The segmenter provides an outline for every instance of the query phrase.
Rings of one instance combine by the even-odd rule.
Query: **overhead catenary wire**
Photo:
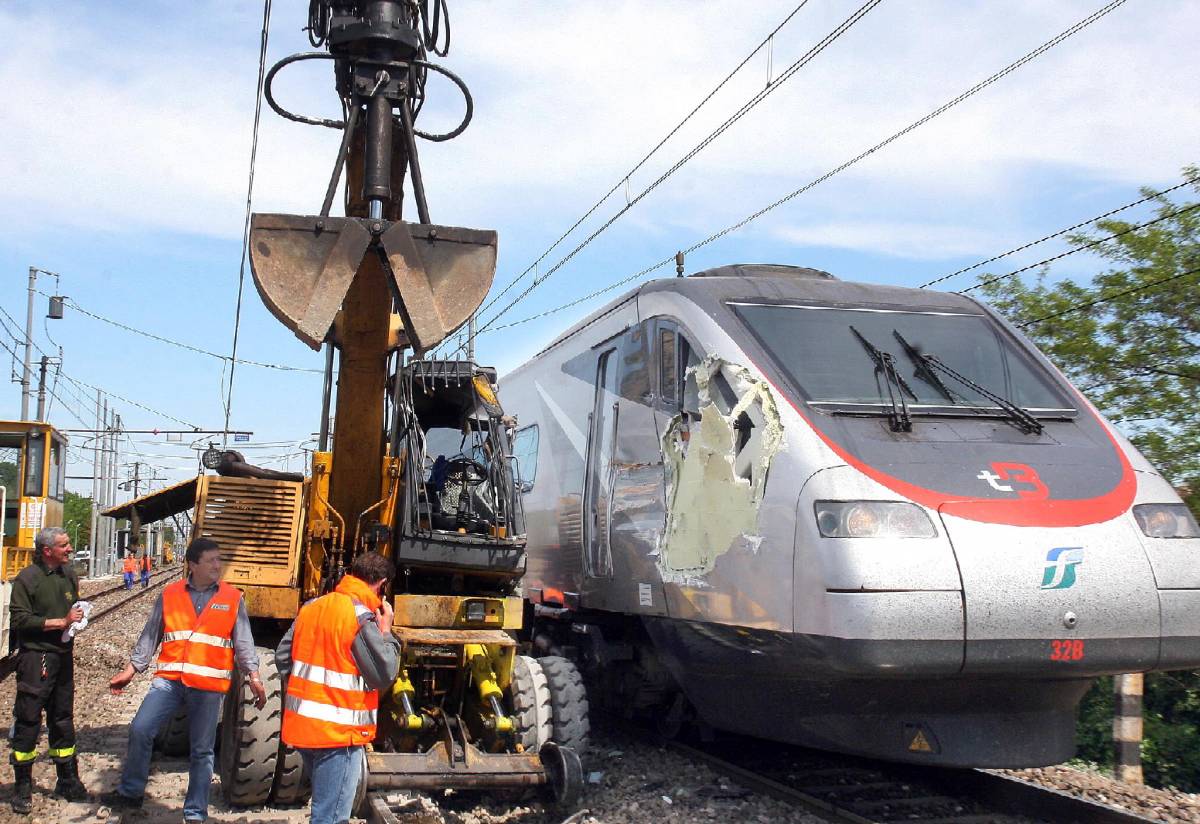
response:
[[[564,266],[617,220],[729,128],[842,35],[883,0],[868,0],[788,68],[773,84],[761,90],[668,169],[549,269],[538,277],[516,297],[476,331],[476,335],[485,331],[501,316],[525,299],[539,286]]]
[[[230,356],[204,349],[191,344],[165,337],[98,314],[83,307],[72,298],[64,298],[65,305],[86,316],[129,332],[195,353],[226,361],[232,360]],[[235,360],[239,364],[284,371],[316,373],[323,373],[323,369],[269,363],[241,358]],[[51,297],[38,289],[37,293],[46,297]]]
[[[1018,328],[1025,328],[1112,301],[1128,295],[1149,290],[1161,285],[1200,273],[1200,267],[1195,267],[1176,274],[1113,293],[1101,296],[1093,300],[1074,305],[1070,307],[1032,320],[1017,324]]]
[[[248,251],[256,159],[266,67],[272,0],[264,0],[263,17],[257,79],[245,212],[231,352],[228,362],[228,384],[224,400],[224,431],[228,431],[232,407],[241,311]],[[223,443],[227,442],[227,433],[223,438]]]
[[[1119,231],[1086,242],[1049,257],[994,277],[985,278],[975,284],[963,289],[964,293],[986,287],[1028,271],[1042,267],[1087,250],[1132,233],[1169,219],[1200,208],[1200,203],[1194,203],[1159,216],[1143,223],[1136,223]]]
[[[536,275],[537,266],[582,224],[589,218],[615,193],[623,187],[627,187],[631,178],[714,97],[748,64],[777,33],[785,27],[810,0],[801,0],[783,20],[677,123],[630,169],[580,217],[548,247],[523,271],[507,283],[501,291],[479,310],[477,314],[486,311],[507,293],[518,282],[533,271]],[[626,202],[631,201],[627,193]]]
[[[741,220],[718,231],[682,250],[685,256],[745,226],[870,156],[990,86],[1063,42],[1123,5],[1128,0],[1112,0],[1096,11],[1074,24],[1039,46],[902,129],[827,172],[756,211]],[[477,334],[510,328],[542,318],[575,306],[641,278],[675,262],[675,253],[633,274],[584,296],[532,315],[493,328],[496,321],[518,301],[512,303],[479,327]]]
[[[1139,199],[1114,208],[1093,217],[1003,252],[986,259],[921,284],[919,288],[926,288],[938,284],[1033,247],[1071,232],[1088,227],[1097,222],[1129,209],[1156,199],[1181,188],[1200,183],[1200,178],[1189,178],[1177,184],[1162,190],[1154,192]]]
[[[1200,202],[1173,211],[1142,223],[1129,226],[1125,229],[1071,248],[1063,252],[1001,275],[985,279],[973,285],[962,290],[962,292],[969,292],[1012,277],[1030,270],[1036,269],[1072,255],[1095,247],[1131,233],[1196,209],[1200,207]]]

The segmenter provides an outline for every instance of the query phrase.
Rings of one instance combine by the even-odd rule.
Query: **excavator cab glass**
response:
[[[397,516],[397,565],[402,569],[486,579],[492,589],[509,592],[524,570],[524,516],[515,482],[516,475],[511,440],[512,420],[505,417],[494,391],[495,369],[478,367],[470,361],[439,361],[415,360],[403,367],[393,379],[401,381],[397,394],[397,451],[404,464],[405,483]]]

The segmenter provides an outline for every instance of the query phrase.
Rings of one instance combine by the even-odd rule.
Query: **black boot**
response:
[[[15,779],[13,794],[11,801],[11,807],[14,812],[20,814],[29,814],[32,809],[32,764],[20,764],[14,765]]]
[[[77,768],[77,761],[74,757],[67,761],[57,762],[56,767],[58,779],[53,793],[58,797],[71,802],[87,801],[89,797],[87,790],[79,778]]]

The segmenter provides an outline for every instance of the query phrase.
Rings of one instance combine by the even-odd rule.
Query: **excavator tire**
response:
[[[539,661],[527,656],[517,656],[514,661],[512,683],[512,707],[518,727],[518,738],[524,752],[538,752],[543,744],[553,737],[552,701],[547,677]]]
[[[546,656],[538,660],[546,676],[550,694],[552,714],[552,740],[561,746],[570,748],[581,758],[586,758],[590,730],[589,705],[582,677],[574,663],[567,658],[556,656]]]
[[[259,673],[267,694],[267,702],[261,711],[254,706],[254,695],[242,673],[235,670],[232,688],[225,701],[222,724],[220,750],[220,777],[226,800],[232,806],[244,807],[264,804],[270,796],[274,782],[280,748],[280,735],[282,716],[282,697],[281,680],[277,671],[272,650],[261,647],[257,649],[259,660]]]
[[[169,721],[160,728],[154,742],[155,748],[168,757],[176,758],[190,755],[190,739],[188,719],[185,708],[181,707]]]
[[[281,742],[278,755],[273,794],[273,800],[278,804],[286,806],[298,805],[306,803],[311,793],[311,786],[304,774],[303,761],[299,752]]]

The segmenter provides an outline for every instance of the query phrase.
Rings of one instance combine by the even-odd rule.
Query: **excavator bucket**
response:
[[[490,287],[495,272],[498,237],[494,231],[349,218],[256,214],[251,220],[250,263],[257,288],[266,305],[279,320],[314,350],[320,348],[366,255],[380,248],[388,260],[408,341],[418,354],[434,347],[463,324],[478,307]]]

